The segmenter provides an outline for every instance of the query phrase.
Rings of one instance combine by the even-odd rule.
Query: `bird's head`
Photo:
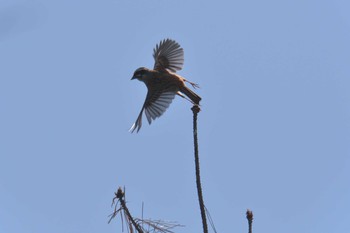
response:
[[[140,81],[144,81],[145,77],[149,72],[149,69],[148,69],[144,67],[141,67],[137,69],[134,73],[132,78],[131,79],[131,80],[136,79],[138,79]]]

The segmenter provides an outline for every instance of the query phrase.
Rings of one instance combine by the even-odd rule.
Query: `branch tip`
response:
[[[246,217],[248,221],[252,221],[253,219],[253,212],[251,210],[247,209],[246,213]]]
[[[115,193],[115,196],[119,199],[124,197],[124,192],[123,192],[121,187],[119,187],[117,193]]]
[[[192,110],[194,114],[196,114],[200,112],[200,107],[199,106],[195,104],[196,105],[192,105],[194,106],[190,109]]]

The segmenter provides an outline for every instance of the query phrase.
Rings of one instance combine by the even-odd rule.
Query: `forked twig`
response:
[[[144,232],[160,232],[169,233],[173,233],[172,229],[176,227],[182,227],[184,226],[175,222],[167,222],[160,220],[154,220],[146,219],[142,220],[140,219],[135,219],[136,222],[142,221],[143,224],[148,226],[148,230]]]
[[[115,196],[112,201],[112,208],[114,205],[114,211],[110,216],[109,214],[110,219],[109,219],[108,223],[120,213],[122,224],[122,231],[124,231],[124,223],[123,219],[125,219],[128,233],[134,233],[135,230],[139,233],[158,233],[156,232],[165,233],[173,233],[172,229],[176,227],[183,226],[174,222],[168,222],[160,220],[143,219],[143,215],[141,219],[137,218],[133,218],[128,209],[126,205],[125,196],[125,192],[119,187],[117,193],[116,191]]]
[[[217,233],[217,231],[213,220],[211,216],[209,211],[205,205],[206,216],[207,215],[209,222],[214,232],[215,233]]]
[[[112,206],[115,204],[114,212],[109,216],[111,216],[109,221],[107,222],[110,223],[113,218],[116,217],[120,211],[122,216],[124,213],[124,217],[125,219],[130,233],[133,233],[134,228],[138,233],[143,233],[143,231],[139,225],[140,224],[136,223],[134,219],[130,213],[126,205],[125,198],[125,194],[122,189],[123,188],[119,187],[117,192],[116,192],[112,202]],[[118,204],[119,202],[120,204],[120,206],[117,210]],[[116,204],[115,201],[115,200],[117,200]],[[122,218],[123,220],[123,215]]]

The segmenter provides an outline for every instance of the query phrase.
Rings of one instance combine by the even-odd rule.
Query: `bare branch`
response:
[[[246,216],[246,217],[248,221],[248,226],[249,228],[248,233],[252,233],[252,228],[253,216],[253,212],[251,210],[247,209]]]
[[[126,205],[125,196],[125,192],[119,187],[117,193],[116,191],[115,196],[112,201],[112,208],[114,204],[114,212],[108,216],[110,217],[108,224],[120,213],[122,224],[122,231],[124,231],[124,219],[125,219],[127,230],[127,232],[132,233],[136,231],[139,233],[173,233],[172,229],[176,227],[183,226],[175,222],[170,222],[159,220],[143,219],[143,215],[141,219],[137,218],[133,218],[128,209]]]

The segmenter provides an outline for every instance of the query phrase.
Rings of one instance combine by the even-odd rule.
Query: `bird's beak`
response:
[[[132,80],[137,78],[135,77],[134,75],[131,79]]]

